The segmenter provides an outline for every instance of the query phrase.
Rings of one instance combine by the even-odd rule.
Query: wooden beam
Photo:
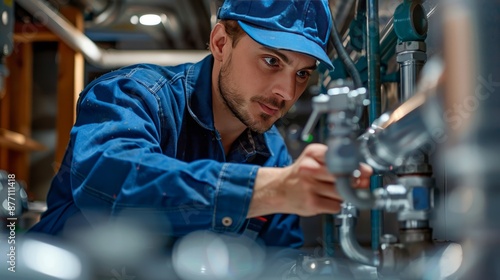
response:
[[[4,81],[0,102],[0,127],[5,128],[10,128],[10,94],[7,94],[8,88],[7,90],[7,85],[9,81],[8,77],[4,79]],[[9,151],[7,147],[0,145],[0,169],[5,170],[9,170],[8,157],[8,153]]]
[[[54,42],[58,41],[58,37],[48,29],[44,26],[39,24],[27,23],[16,22],[14,25],[14,33],[13,38],[15,43],[42,42],[40,41],[47,42]]]
[[[22,43],[16,45],[13,52],[6,60],[10,74],[6,81],[5,87],[6,93],[2,101],[2,119],[1,124],[3,128],[19,133],[28,138],[31,136],[32,102],[32,84],[33,62],[33,47],[31,43]],[[1,168],[15,174],[17,179],[25,181],[29,186],[29,152],[9,149],[4,148],[0,149]]]
[[[51,33],[40,33],[36,35],[38,36],[32,37],[27,37],[23,35],[19,34],[15,34],[13,35],[14,43],[21,43],[40,42],[57,42],[58,38],[55,34]]]
[[[57,169],[60,167],[69,139],[69,135],[76,118],[76,104],[79,94],[83,88],[84,84],[84,58],[82,53],[74,51],[62,41],[59,41],[58,50],[59,57],[58,74],[58,85],[57,89],[58,93],[57,132],[57,142],[54,168]],[[71,7],[66,7],[60,11],[64,16],[79,29],[83,31],[84,25],[84,21],[83,16],[78,9]]]

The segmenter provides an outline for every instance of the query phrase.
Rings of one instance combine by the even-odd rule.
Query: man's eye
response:
[[[306,79],[310,77],[311,73],[310,73],[307,71],[298,71],[297,74],[298,77],[304,79]]]
[[[267,64],[271,66],[278,66],[279,64],[279,60],[277,58],[271,57],[265,57],[264,59]]]

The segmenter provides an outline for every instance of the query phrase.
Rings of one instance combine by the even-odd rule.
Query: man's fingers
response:
[[[373,170],[372,167],[364,163],[360,163],[359,168],[358,166],[359,176],[356,177],[369,177],[373,174]]]
[[[312,158],[304,158],[301,164],[300,169],[302,173],[312,177],[316,181],[327,183],[336,183],[336,176],[330,173],[326,165],[322,164],[314,159]],[[353,186],[358,187],[362,187],[364,188],[369,186],[370,177],[373,172],[372,168],[368,165],[364,164],[360,164],[359,169],[353,173]]]
[[[303,153],[303,156],[308,157],[310,157],[323,164],[325,164],[325,155],[328,149],[327,145],[316,143],[315,144],[311,144],[306,147]]]
[[[304,162],[302,166],[301,165],[301,170],[306,176],[310,176],[313,180],[326,183],[331,183],[332,185],[335,181],[335,176],[329,172],[327,167],[324,165],[310,158],[305,160],[308,162]]]
[[[317,209],[317,214],[323,213],[327,213],[334,214],[340,212],[340,208],[341,201],[335,200],[325,197],[318,196],[314,201],[314,208]]]
[[[368,188],[370,185],[370,179],[369,177],[367,178],[358,178],[354,179],[354,181],[353,186],[359,188]]]
[[[353,172],[354,181],[353,183],[353,187],[366,188],[370,187],[370,177],[373,173],[373,169],[368,165],[361,162],[358,168],[355,172]]]
[[[340,202],[342,201],[342,198],[338,192],[335,187],[335,184],[331,183],[318,183],[314,185],[314,192],[319,195],[325,197],[336,200]]]

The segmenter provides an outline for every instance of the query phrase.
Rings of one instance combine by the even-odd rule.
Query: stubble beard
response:
[[[264,123],[271,119],[270,115],[263,113],[259,113],[259,120],[252,120],[250,113],[245,110],[245,101],[243,97],[237,93],[238,91],[230,82],[229,74],[231,70],[229,65],[231,64],[231,58],[230,56],[226,63],[222,66],[218,76],[218,85],[221,98],[225,105],[236,118],[252,131],[259,133],[263,133],[269,130],[274,123],[264,126]],[[274,99],[267,99],[259,96],[255,96],[250,99],[250,102],[258,101],[263,102],[266,104],[270,104],[281,109],[284,107],[284,102],[280,103]],[[262,119],[262,122],[258,121]]]

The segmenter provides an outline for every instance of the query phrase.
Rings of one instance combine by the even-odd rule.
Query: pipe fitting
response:
[[[419,1],[415,0],[414,1],[406,0],[398,6],[395,11],[394,16],[394,29],[398,37],[402,41],[423,41],[427,36],[428,24],[426,14],[423,7]]]

